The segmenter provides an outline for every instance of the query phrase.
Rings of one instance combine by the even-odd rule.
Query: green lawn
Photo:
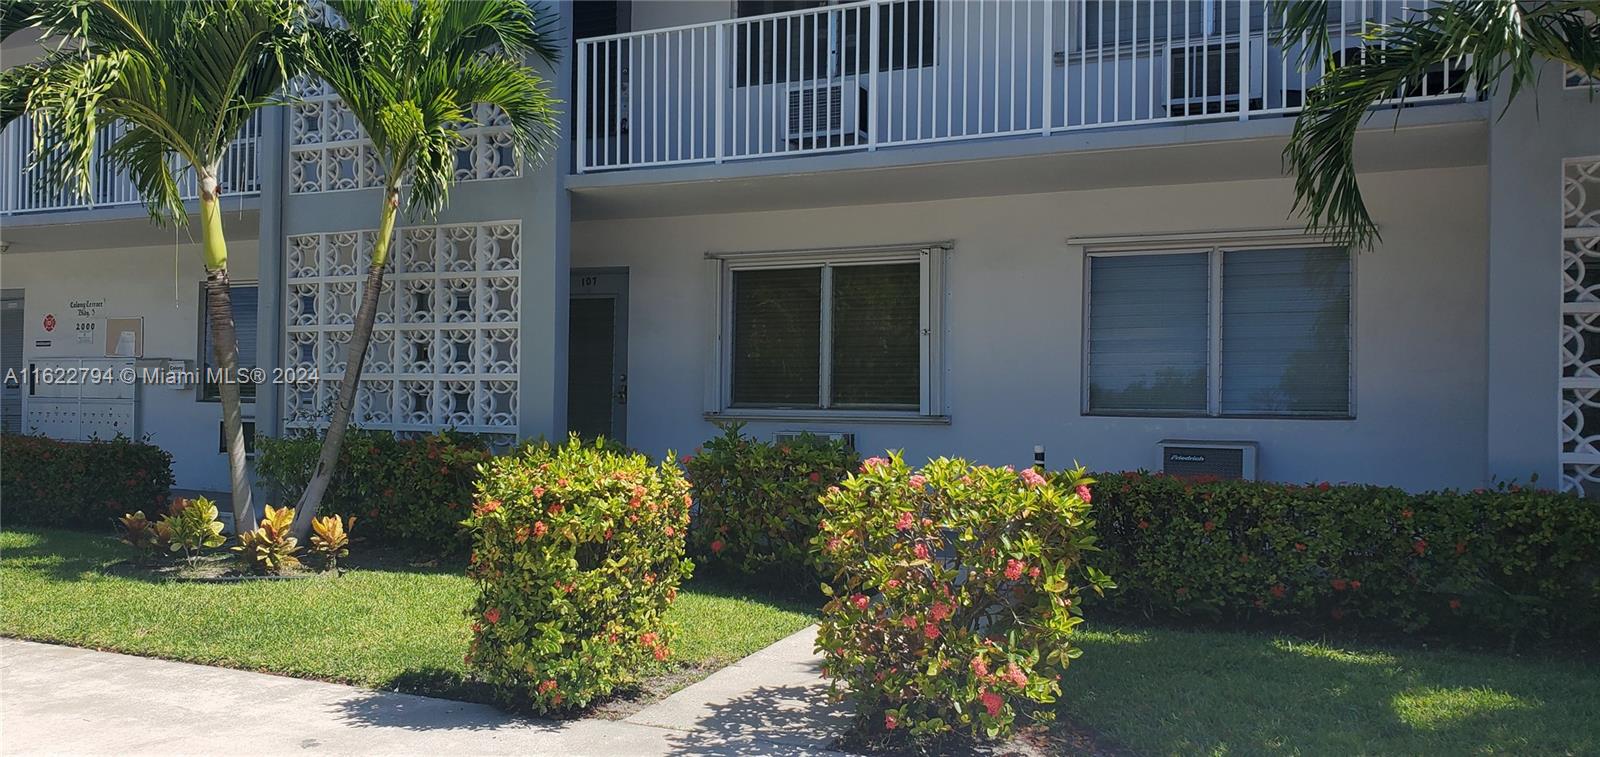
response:
[[[1092,745],[1143,754],[1600,754],[1600,663],[1591,657],[1512,656],[1443,649],[1367,646],[1345,642],[1316,643],[1274,635],[1117,627],[1092,617],[1079,637],[1086,654],[1069,669],[1060,710],[1064,733],[1086,734]],[[449,696],[477,697],[478,693],[461,683],[468,630],[463,614],[474,588],[457,569],[358,566],[342,578],[232,584],[158,582],[106,574],[101,567],[126,555],[122,546],[108,538],[61,531],[0,531],[0,634]],[[681,630],[674,647],[676,663],[703,671],[737,659],[812,622],[814,616],[804,604],[775,600],[701,579],[686,585],[671,613]],[[656,692],[693,677],[682,668],[665,674]]]
[[[1274,635],[1101,627],[1081,634],[1084,656],[1073,663],[1064,681],[1065,695],[1058,711],[1066,727],[1087,730],[1104,743],[1144,754],[1600,754],[1600,663],[1592,658],[1517,657],[1460,651],[1311,642]],[[1083,628],[1096,628],[1093,617]]]
[[[351,570],[340,578],[212,584],[159,581],[109,574],[101,568],[128,555],[126,547],[108,537],[64,531],[27,529],[0,531],[0,634],[182,660],[427,693],[472,696],[460,686],[470,634],[464,612],[474,596],[474,586],[459,569],[409,567],[402,563],[375,568],[361,568],[359,550]],[[780,601],[706,581],[690,581],[681,591],[669,614],[680,630],[673,645],[676,683],[683,683],[682,667],[706,669],[728,664],[812,623],[815,615],[804,604]]]

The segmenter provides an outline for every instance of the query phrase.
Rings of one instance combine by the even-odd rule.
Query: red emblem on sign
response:
[[[49,332],[53,331],[56,325],[56,317],[52,314],[47,314],[43,320],[43,326],[45,331]]]

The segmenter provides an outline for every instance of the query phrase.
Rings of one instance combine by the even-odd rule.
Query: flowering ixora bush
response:
[[[1600,628],[1600,507],[1577,496],[1507,484],[1493,489],[1413,493],[1379,486],[1198,480],[1132,472],[1100,476],[1097,528],[1106,566],[1123,586],[1108,599],[1112,606],[1152,616],[1195,617],[1235,623],[1264,619],[1308,625],[1493,636],[1513,642],[1520,636],[1582,638]]]
[[[771,443],[742,435],[742,424],[732,423],[722,426],[724,434],[707,441],[695,454],[682,457],[697,502],[691,523],[689,548],[701,564],[724,565],[743,573],[778,578],[815,577],[808,546],[820,518],[819,495],[855,470],[860,457],[843,442],[806,434],[791,442]]]
[[[1082,621],[1079,595],[1084,586],[1099,592],[1114,585],[1107,576],[1083,563],[1084,554],[1094,549],[1093,523],[1088,518],[1091,480],[1080,470],[1054,484],[1036,471],[974,466],[961,459],[936,459],[920,470],[910,470],[899,455],[865,460],[858,473],[821,496],[825,516],[813,545],[831,576],[817,644],[825,657],[825,673],[855,701],[861,731],[899,731],[918,739],[954,731],[992,738],[1009,732],[1020,714],[1047,721],[1051,711],[1033,706],[1054,701],[1069,662],[1081,653],[1071,643],[1072,629]]]
[[[683,557],[691,501],[688,484],[672,461],[653,467],[645,457],[573,439],[564,445],[533,443],[483,465],[476,506],[466,521],[474,539],[469,571],[481,591],[471,611],[473,640],[465,660],[478,678],[492,685],[507,704],[540,712],[581,707],[636,679],[641,668],[669,657],[671,630],[662,617],[694,565]]]
[[[488,446],[480,436],[446,430],[415,439],[396,438],[392,432],[351,428],[345,440],[338,468],[318,512],[322,516],[348,512],[362,518],[362,537],[385,545],[400,546],[437,554],[464,553],[469,539],[461,522],[470,509],[479,465],[492,457]],[[321,434],[300,432],[281,438],[261,438],[255,470],[271,501],[297,503],[314,470],[320,450]]]
[[[83,528],[111,527],[121,515],[130,511],[161,512],[167,508],[172,482],[171,455],[155,445],[119,437],[109,441],[65,442],[38,436],[0,434],[0,489],[4,498],[4,515],[6,523]]]

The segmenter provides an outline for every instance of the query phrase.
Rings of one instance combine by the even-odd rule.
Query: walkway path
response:
[[[563,755],[806,754],[823,751],[848,722],[842,710],[827,703],[812,646],[815,629],[810,627],[621,721],[590,719],[557,722],[514,718],[491,706],[385,692],[291,678],[0,638],[0,754],[274,754],[311,752],[327,754],[557,754]]]

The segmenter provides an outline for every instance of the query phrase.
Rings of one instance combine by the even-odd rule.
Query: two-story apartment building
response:
[[[507,439],[578,432],[609,435],[652,454],[691,449],[730,419],[761,437],[803,431],[850,434],[858,448],[1025,464],[1042,444],[1053,466],[1076,460],[1095,469],[1162,468],[1164,440],[1245,442],[1260,478],[1473,487],[1498,479],[1600,488],[1595,263],[1600,263],[1600,100],[1556,66],[1508,109],[1450,66],[1373,115],[1357,146],[1362,186],[1383,238],[1372,251],[1354,252],[1303,233],[1281,157],[1297,107],[1321,73],[1277,39],[1278,20],[1258,0],[860,0],[856,2],[705,1],[558,4],[575,42],[550,77],[567,97],[564,143],[537,165],[517,165],[500,126],[469,131],[448,210],[397,231],[397,251],[355,417],[361,425],[409,432],[452,427]],[[252,407],[258,434],[316,424],[340,375],[377,208],[376,177],[359,129],[334,98],[310,82],[241,137],[237,213],[230,213],[236,280],[254,278],[253,329],[244,329],[259,367],[322,380],[258,388]],[[206,362],[197,258],[183,232],[151,228],[109,171],[90,198],[43,194],[8,169],[1,232],[7,366],[72,359]],[[8,427],[65,435],[99,431],[107,403],[176,456],[180,486],[225,489],[216,407],[199,385],[140,384],[118,398],[52,396],[37,386],[7,389]],[[1364,30],[1420,2],[1347,2],[1329,30],[1337,57],[1361,55]],[[139,357],[113,355],[127,318],[143,318]],[[21,165],[28,141],[8,133],[6,164]]]

